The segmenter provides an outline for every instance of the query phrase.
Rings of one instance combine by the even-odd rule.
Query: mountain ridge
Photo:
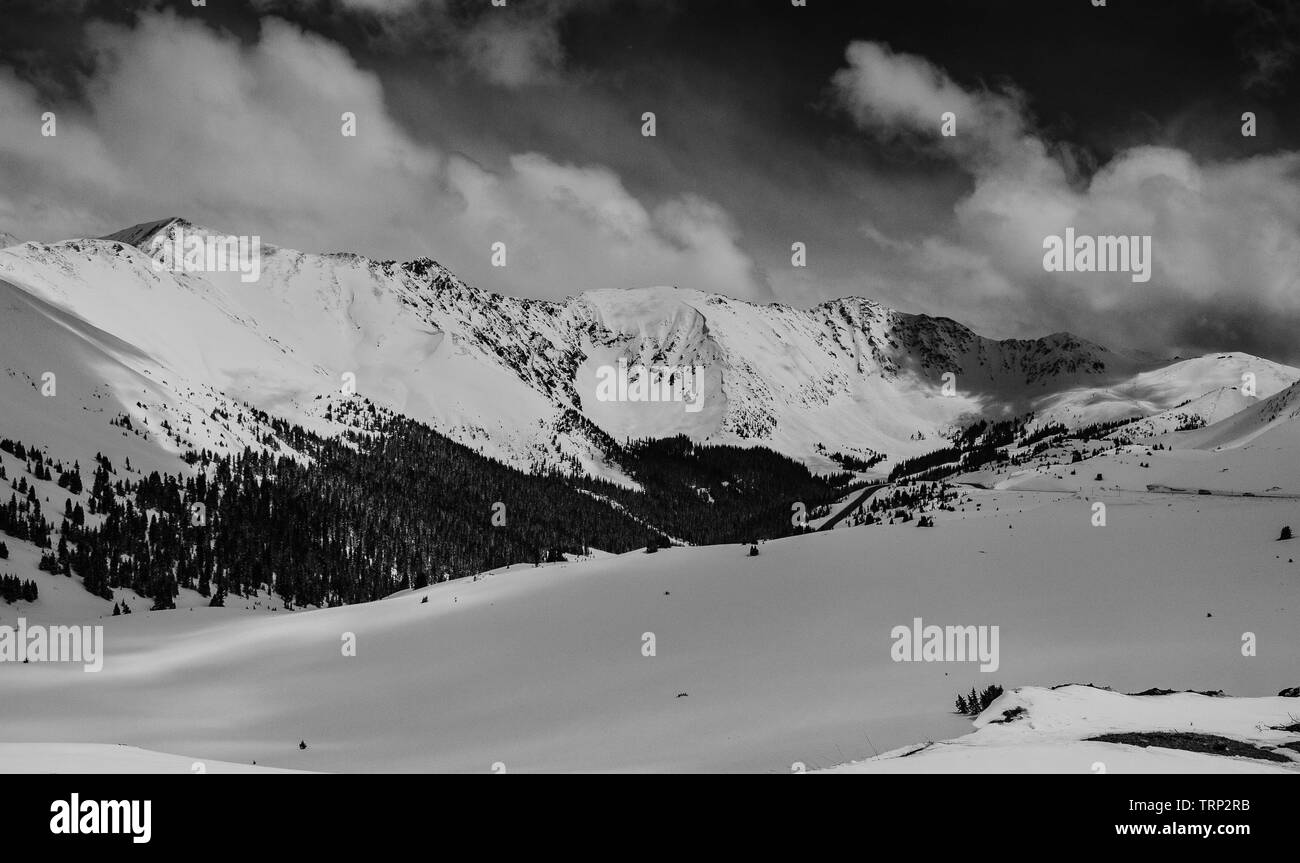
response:
[[[686,436],[695,441],[769,447],[826,471],[835,468],[823,451],[904,458],[932,449],[934,440],[973,416],[1036,413],[1041,420],[1078,424],[1155,413],[1240,381],[1242,369],[1260,370],[1259,396],[1265,398],[1300,378],[1300,371],[1246,355],[1185,360],[1191,371],[1179,378],[1176,363],[1123,353],[1061,331],[1035,339],[990,339],[949,318],[899,312],[866,297],[837,298],[804,310],[778,303],[761,305],[685,287],[596,288],[557,300],[512,297],[469,285],[430,256],[403,262],[374,260],[352,252],[304,253],[263,242],[260,281],[244,285],[236,272],[159,272],[145,251],[179,232],[226,236],[174,216],[131,226],[97,239],[25,244],[0,254],[0,278],[136,347],[167,388],[210,388],[214,394],[328,431],[329,405],[351,374],[359,392],[483,452],[529,470],[568,469],[631,484],[574,414],[616,440]],[[687,413],[681,405],[601,401],[597,374],[623,360],[630,366],[702,367],[702,410]]]

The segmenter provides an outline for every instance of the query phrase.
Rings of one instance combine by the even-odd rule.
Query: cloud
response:
[[[1278,86],[1278,80],[1293,67],[1300,50],[1300,7],[1291,0],[1218,0],[1219,4],[1235,11],[1242,19],[1235,37],[1240,50],[1250,67],[1243,80],[1244,87],[1254,89],[1268,89]]]
[[[86,33],[95,61],[84,106],[44,104],[34,90],[5,69],[0,77],[0,226],[23,236],[49,238],[103,233],[149,219],[178,214],[231,233],[260,234],[269,242],[319,251],[357,251],[380,257],[431,255],[478,285],[521,295],[555,297],[597,287],[636,287],[668,281],[739,296],[767,298],[729,217],[714,204],[691,196],[671,197],[646,205],[631,194],[609,168],[560,164],[537,152],[515,154],[496,170],[415,139],[387,112],[380,78],[360,68],[342,46],[277,18],[263,19],[260,37],[249,43],[165,11],[142,16],[133,28],[95,21]],[[58,136],[40,137],[40,115],[50,109],[58,115]],[[491,243],[507,243],[509,267],[491,267]],[[340,133],[344,111],[356,114],[357,135],[349,138]]]
[[[559,30],[565,16],[580,6],[581,0],[537,0],[496,5],[486,1],[475,4],[452,3],[447,0],[334,0],[337,6],[323,0],[254,0],[255,7],[264,12],[320,13],[327,11],[364,19],[377,39],[390,45],[429,50],[477,74],[490,83],[512,89],[552,83],[561,78],[565,57]],[[601,5],[600,0],[586,0],[586,12]]]
[[[471,65],[490,82],[513,88],[552,80],[561,67],[564,55],[557,26],[558,15],[548,14],[516,19],[486,17],[465,33],[462,39],[462,52]]]
[[[694,196],[675,197],[649,209],[626,191],[618,177],[603,167],[560,164],[538,153],[512,156],[509,171],[494,175],[462,156],[451,159],[447,177],[463,199],[462,225],[478,242],[481,259],[486,262],[491,244],[499,240],[507,245],[509,267],[485,278],[505,280],[512,291],[527,293],[530,280],[568,285],[568,294],[596,288],[670,284],[712,291],[728,286],[722,292],[753,299],[768,299],[767,289],[756,279],[753,262],[738,244],[739,237],[730,217],[714,204]]]
[[[895,52],[879,42],[853,42],[846,51],[848,66],[835,74],[831,82],[840,101],[861,127],[883,138],[903,138],[919,145],[936,141],[945,113],[955,114],[957,136],[941,139],[947,153],[975,172],[983,173],[988,168],[1039,163],[1044,155],[1042,142],[1029,133],[1022,94],[1012,88],[1001,91],[963,89],[945,72],[919,56]]]
[[[900,140],[955,163],[971,176],[972,187],[955,202],[948,221],[919,236],[897,237],[872,224],[863,229],[892,269],[900,292],[925,284],[937,309],[999,334],[1068,329],[1111,343],[1157,350],[1214,350],[1224,347],[1215,334],[1238,333],[1243,308],[1268,309],[1257,332],[1235,347],[1277,351],[1283,331],[1300,323],[1300,153],[1288,152],[1201,163],[1184,151],[1166,147],[1136,147],[1121,151],[1089,176],[1079,176],[1076,159],[1037,132],[1019,94],[964,87],[924,58],[894,52],[880,44],[859,42],[847,49],[848,65],[831,80],[836,96],[864,132],[880,138]],[[1050,235],[1062,236],[1068,226],[1081,235],[1151,235],[1153,246],[1153,278],[1146,284],[1134,284],[1127,273],[1048,273],[1043,268],[1043,241]],[[939,116],[949,109],[957,114],[957,137],[941,136]],[[1206,319],[1217,315],[1233,324],[1220,327]],[[1300,360],[1300,350],[1288,346],[1283,355]]]

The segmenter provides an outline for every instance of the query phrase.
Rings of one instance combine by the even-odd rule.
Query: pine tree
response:
[[[1003,689],[999,685],[993,684],[986,688],[981,696],[980,703],[980,707],[981,711],[989,706],[994,701],[1003,694]]]

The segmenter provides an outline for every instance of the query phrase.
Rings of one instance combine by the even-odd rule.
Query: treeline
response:
[[[886,453],[881,453],[867,449],[865,457],[855,454],[846,454],[838,451],[834,452],[829,452],[823,444],[817,442],[816,451],[835,462],[844,470],[863,472],[867,471],[887,457]]]
[[[991,422],[983,419],[973,422],[958,432],[953,438],[953,442],[959,449],[968,450],[981,446],[994,448],[1012,444],[1018,436],[1023,435],[1027,425],[1034,418],[1031,412],[1023,417]]]
[[[942,465],[955,464],[961,459],[962,451],[956,447],[946,447],[922,455],[900,461],[891,469],[888,479],[893,482],[900,478],[914,475]]]
[[[153,608],[171,608],[180,586],[190,587],[221,605],[226,595],[270,589],[289,605],[336,605],[375,599],[402,588],[420,586],[513,563],[553,561],[597,547],[619,553],[648,544],[656,532],[556,476],[528,476],[464,447],[416,423],[393,419],[379,436],[353,433],[341,438],[324,438],[273,420],[278,435],[309,462],[248,450],[236,456],[192,453],[186,460],[202,468],[193,476],[154,473],[131,480],[103,455],[97,456],[85,503],[68,501],[55,545],[53,525],[42,511],[34,483],[18,478],[9,505],[0,508],[0,530],[45,549],[40,569],[79,577],[89,592],[111,600],[113,588],[128,588],[153,599]],[[34,460],[28,472],[46,478],[39,447],[17,445],[9,449]]]
[[[18,601],[35,602],[38,598],[38,587],[35,582],[28,580],[24,581],[13,575],[1,575],[0,580],[0,599],[7,603],[13,603]]]
[[[1081,427],[1070,433],[1067,439],[1081,440],[1085,441],[1095,439],[1099,440],[1117,429],[1141,419],[1141,417],[1131,417],[1129,418],[1100,422]]]
[[[978,420],[967,425],[951,436],[951,445],[896,463],[889,474],[890,483],[905,478],[914,481],[936,481],[961,472],[976,470],[985,465],[1011,460],[1005,449],[1011,445],[1024,446],[1066,432],[1065,426],[1055,423],[1050,423],[1032,432],[1026,431],[1035,416],[1032,412],[1025,415],[998,421]]]
[[[882,491],[873,497],[868,507],[868,511],[871,516],[879,515],[879,519],[873,518],[872,521],[891,517],[906,520],[910,519],[909,511],[919,509],[926,506],[937,509],[952,509],[947,503],[956,498],[956,494],[948,484],[937,482],[929,483],[922,482],[914,484],[896,487],[888,492]]]
[[[1039,442],[1051,437],[1064,434],[1068,432],[1067,427],[1058,422],[1052,422],[1044,425],[1032,432],[1028,433],[1016,442],[1017,447],[1025,447]]]
[[[380,435],[351,433],[340,438],[321,438],[294,427],[277,429],[293,449],[310,457],[310,463],[248,450],[236,457],[199,453],[200,472],[193,477],[153,474],[135,483],[114,482],[107,464],[97,466],[91,494],[92,512],[106,516],[98,529],[70,528],[74,547],[68,562],[90,590],[110,598],[109,587],[126,586],[155,599],[154,608],[169,608],[179,585],[190,586],[220,605],[225,594],[270,589],[290,606],[346,604],[377,599],[397,589],[422,586],[514,563],[557,561],[595,546],[618,553],[645,545],[655,533],[630,517],[569,486],[562,478],[525,475],[408,420],[389,420]]]
[[[835,501],[865,482],[854,482],[850,472],[816,477],[800,462],[765,448],[695,443],[684,435],[669,438],[629,442],[622,447],[618,461],[643,490],[639,492],[604,484],[600,492],[672,536],[696,545],[745,542],[790,535],[800,531],[791,523],[794,504],[803,503],[806,512]],[[579,484],[596,489],[592,480],[576,479]]]
[[[677,537],[693,543],[754,541],[798,532],[791,522],[792,503],[801,502],[810,510],[851,490],[850,474],[814,478],[802,464],[767,450],[693,445],[686,437],[613,447],[642,492],[587,477],[522,473],[405,418],[374,417],[375,434],[356,431],[327,439],[261,414],[280,442],[302,458],[248,449],[237,455],[191,452],[184,459],[198,468],[193,475],[151,473],[134,477],[100,454],[84,489],[79,466],[57,473],[70,494],[56,535],[52,513],[43,513],[34,482],[17,478],[8,504],[0,507],[0,530],[44,549],[40,569],[81,578],[87,591],[111,600],[114,588],[127,588],[152,599],[154,609],[172,608],[181,586],[192,588],[220,606],[227,596],[270,590],[289,606],[330,606],[373,600],[403,588],[417,587],[515,563],[556,561],[597,548],[617,554]],[[39,447],[6,441],[33,477],[53,482],[52,462]]]

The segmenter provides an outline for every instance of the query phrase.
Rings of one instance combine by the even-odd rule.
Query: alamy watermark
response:
[[[51,803],[50,832],[57,835],[74,835],[78,834],[97,835],[130,835],[135,844],[148,844],[151,839],[151,800],[82,800],[79,794],[72,793],[69,800],[56,800]]]
[[[239,272],[241,282],[248,283],[259,281],[261,270],[261,236],[186,233],[178,224],[168,240],[156,235],[147,252],[152,256],[155,271],[188,272]]]
[[[19,617],[16,626],[0,625],[0,662],[81,662],[86,672],[97,672],[103,669],[103,627],[99,625],[63,626],[28,625],[25,618]]]
[[[922,618],[916,617],[911,627],[904,625],[895,626],[891,631],[891,637],[895,642],[891,649],[891,656],[894,662],[980,662],[980,672],[995,672],[999,667],[999,626],[953,626],[923,625]]]
[[[1076,235],[1073,227],[1065,229],[1064,237],[1053,235],[1046,236],[1042,245],[1046,252],[1043,259],[1044,269],[1049,272],[1129,272],[1134,283],[1144,283],[1150,280],[1152,264],[1152,237],[1148,235],[1116,236],[1100,236]]]
[[[686,412],[698,412],[703,409],[704,369],[699,366],[630,366],[625,358],[619,358],[617,367],[604,365],[597,369],[596,399],[602,402],[682,402]]]

